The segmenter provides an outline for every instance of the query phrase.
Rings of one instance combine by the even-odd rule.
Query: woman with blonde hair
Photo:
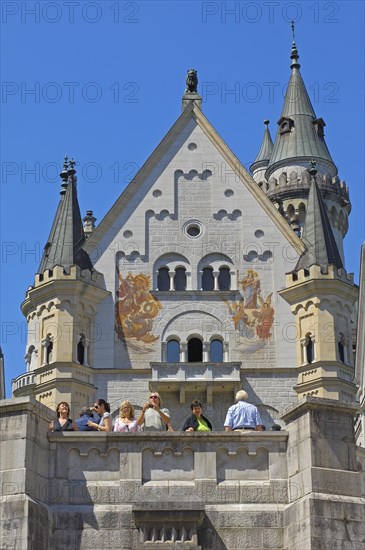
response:
[[[135,416],[134,408],[132,404],[128,400],[124,400],[120,405],[119,416],[114,423],[114,432],[136,432],[141,430],[137,422],[137,418]]]

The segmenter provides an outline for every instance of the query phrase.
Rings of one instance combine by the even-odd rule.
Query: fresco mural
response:
[[[116,303],[115,307],[116,319],[116,324],[115,328],[120,340],[127,343],[129,347],[133,348],[137,351],[147,353],[155,348],[153,344],[160,338],[152,333],[153,321],[162,307],[161,303],[151,295],[151,277],[141,273],[133,275],[130,271],[125,279],[118,270],[119,287],[116,293]]]
[[[240,298],[235,301],[231,301],[224,299],[226,303],[234,324],[238,336],[236,349],[252,352],[265,346],[267,342],[272,335],[271,331],[274,319],[274,309],[271,305],[272,296],[272,292],[267,295],[266,299],[262,297],[261,282],[258,273],[252,269],[248,269],[244,277],[239,282],[241,289]]]

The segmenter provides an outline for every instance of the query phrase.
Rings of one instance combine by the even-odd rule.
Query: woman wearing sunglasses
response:
[[[169,410],[165,408],[161,408],[161,404],[162,404],[160,395],[156,392],[152,392],[149,397],[148,402],[144,404],[141,412],[139,416],[137,421],[144,431],[165,431],[168,429],[170,421],[170,414]]]
[[[95,401],[94,410],[98,413],[101,418],[99,424],[90,420],[87,425],[99,431],[110,432],[112,427],[112,424],[110,410],[110,405],[104,399],[99,399]]]

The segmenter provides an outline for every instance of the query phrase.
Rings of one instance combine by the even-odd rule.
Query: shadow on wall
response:
[[[263,424],[267,431],[271,429],[273,425],[277,425],[284,426],[284,422],[280,418],[280,412],[269,403],[264,403],[247,380],[245,380],[243,385],[243,389],[248,393],[248,398],[247,402],[253,404],[258,408]]]

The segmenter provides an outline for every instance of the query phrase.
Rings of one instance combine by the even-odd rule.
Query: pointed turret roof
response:
[[[61,197],[47,242],[44,248],[43,256],[39,267],[38,272],[41,273],[48,269],[52,269],[57,265],[61,266],[68,272],[71,265],[77,265],[82,269],[92,269],[93,267],[90,259],[87,253],[81,248],[86,239],[84,233],[80,210],[77,197],[75,172],[74,167],[74,160],[68,164],[67,157],[65,157],[64,169],[61,173],[62,183]]]
[[[285,97],[281,116],[278,122],[279,127],[275,140],[266,176],[268,179],[274,170],[292,159],[309,161],[313,158],[320,162],[327,164],[336,176],[338,170],[334,164],[324,139],[323,129],[326,123],[321,118],[317,119],[302,77],[300,71],[299,56],[293,33],[293,40],[291,52],[291,74]]]
[[[269,120],[265,120],[264,123],[266,127],[265,130],[261,147],[257,156],[254,162],[250,167],[251,173],[255,171],[256,169],[264,167],[268,165],[271,155],[273,148],[273,144],[269,128]]]
[[[311,182],[308,199],[307,211],[302,240],[308,249],[303,253],[298,262],[294,271],[302,269],[308,269],[313,265],[324,266],[333,265],[338,268],[343,268],[343,264],[333,233],[321,193],[315,178],[317,171],[314,167],[316,162],[312,161],[312,166],[309,171],[311,175]]]

